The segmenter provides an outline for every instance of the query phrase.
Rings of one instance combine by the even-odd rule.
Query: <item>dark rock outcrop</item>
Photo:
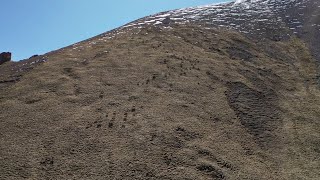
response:
[[[4,52],[0,54],[0,65],[6,62],[11,61],[11,53],[9,52]]]

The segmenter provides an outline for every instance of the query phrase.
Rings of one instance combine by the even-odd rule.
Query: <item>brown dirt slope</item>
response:
[[[260,42],[249,39],[236,32],[210,29],[186,25],[178,25],[173,28],[146,27],[140,30],[132,30],[103,41],[97,37],[45,55],[46,62],[40,63],[31,70],[21,70],[18,81],[4,82],[19,72],[8,68],[18,65],[13,63],[0,66],[1,77],[0,106],[0,179],[250,179],[320,179],[320,155],[320,92],[316,82],[317,70],[309,50],[301,40],[293,37],[286,41],[268,41]]]

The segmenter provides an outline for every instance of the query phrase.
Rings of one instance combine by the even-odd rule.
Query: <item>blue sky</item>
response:
[[[13,53],[13,60],[19,60],[24,59],[36,54],[43,54],[47,52],[61,48],[102,33],[120,26],[144,16],[167,10],[193,6],[210,4],[229,0],[1,0],[0,23],[0,51],[9,51]]]

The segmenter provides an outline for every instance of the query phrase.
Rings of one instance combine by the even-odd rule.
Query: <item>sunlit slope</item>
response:
[[[189,25],[175,25],[170,28],[154,27],[147,27],[125,31],[109,39],[100,36],[46,55],[46,61],[23,75],[18,82],[4,87],[0,91],[0,179],[315,179],[319,178],[319,121],[320,111],[319,88],[316,82],[317,72],[315,62],[304,42],[294,37],[284,41],[255,41],[235,31],[212,29]]]

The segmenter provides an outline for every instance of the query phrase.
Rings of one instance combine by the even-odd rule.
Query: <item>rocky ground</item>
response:
[[[50,53],[19,62],[9,62],[0,66],[0,179],[260,179],[320,179],[320,127],[319,123],[320,107],[317,61],[309,44],[303,38],[293,35],[281,41],[269,38],[259,39],[233,29],[208,27],[190,23],[161,26],[145,25],[140,28],[125,27]]]

